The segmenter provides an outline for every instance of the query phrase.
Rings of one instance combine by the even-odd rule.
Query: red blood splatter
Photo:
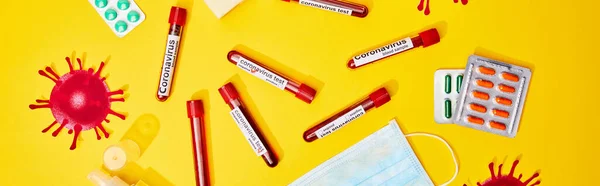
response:
[[[59,126],[52,134],[55,138],[63,128],[67,128],[70,135],[74,132],[74,137],[69,150],[74,150],[76,147],[76,142],[81,131],[94,129],[98,140],[101,139],[98,129],[103,133],[105,138],[109,138],[109,133],[103,128],[102,121],[110,122],[106,118],[108,114],[114,115],[124,120],[126,116],[110,109],[111,102],[124,102],[124,98],[110,98],[114,95],[123,95],[124,91],[120,89],[115,91],[110,91],[105,81],[106,78],[99,75],[106,64],[102,61],[96,73],[91,67],[87,70],[83,70],[81,59],[76,59],[79,65],[79,69],[75,70],[69,57],[66,58],[70,71],[60,77],[50,66],[38,71],[39,74],[52,80],[55,84],[52,90],[49,100],[36,99],[36,104],[29,104],[30,109],[46,108],[50,109],[55,119],[48,127],[42,130],[43,134],[47,132],[58,122]]]
[[[492,161],[488,166],[491,174],[491,178],[487,179],[484,183],[477,182],[477,186],[528,186],[532,181],[539,176],[539,172],[534,174],[528,179],[524,181],[521,181],[522,175],[520,173],[518,177],[514,177],[514,173],[515,169],[519,162],[519,160],[515,160],[508,175],[502,175],[502,168],[503,164],[498,165],[498,171],[497,175],[494,171],[494,164]],[[529,186],[535,186],[540,184],[542,180],[538,180]],[[467,186],[465,183],[463,186]]]
[[[424,7],[425,0],[420,0],[420,2],[417,8],[419,11],[423,11],[424,9],[424,14],[427,15],[431,14],[430,13],[430,9],[429,2],[431,0],[426,0],[426,3]],[[461,3],[464,5],[468,4],[468,0],[461,0]],[[459,0],[452,0],[455,2],[453,3],[458,3]]]

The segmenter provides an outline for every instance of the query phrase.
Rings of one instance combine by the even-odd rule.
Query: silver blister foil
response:
[[[461,125],[475,129],[484,131],[513,138],[515,137],[519,126],[524,104],[530,81],[532,75],[530,69],[505,63],[474,55],[468,58],[468,63],[465,70],[462,91],[459,97],[456,112],[455,123]],[[479,91],[490,95],[488,100],[477,99],[473,96],[473,91]],[[486,88],[478,85],[476,81],[481,79],[492,82],[493,88]],[[510,73],[519,77],[517,82],[510,81],[503,78],[502,73]],[[494,75],[487,75],[480,72],[478,67],[484,67],[494,69],[495,71]],[[497,103],[497,97],[503,97],[511,100],[512,104],[509,106]],[[487,112],[483,113],[471,109],[471,104],[477,104],[485,107]],[[512,87],[516,90],[512,93],[508,93],[504,92],[499,89],[500,84]],[[500,117],[492,112],[496,109],[508,112],[508,118]],[[484,123],[480,125],[469,121],[469,116],[472,116],[483,119]],[[500,127],[493,127],[489,124],[493,122],[501,123],[505,125],[505,130]]]

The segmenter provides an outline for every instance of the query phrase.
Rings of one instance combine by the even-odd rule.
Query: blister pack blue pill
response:
[[[145,14],[141,10],[137,4],[132,0],[88,0],[93,7],[114,33],[119,37],[123,37],[132,31],[136,27],[140,24],[145,20]]]

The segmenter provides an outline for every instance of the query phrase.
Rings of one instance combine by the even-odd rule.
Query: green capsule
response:
[[[117,17],[117,12],[113,9],[109,9],[105,11],[105,19],[109,20],[110,21],[115,20]]]
[[[446,101],[445,99],[445,116],[448,120],[449,119],[452,117],[452,110],[451,101],[447,99]]]
[[[128,13],[127,17],[130,22],[136,22],[140,19],[140,15],[139,13],[135,11],[132,11]]]
[[[445,78],[445,91],[448,95],[451,91],[451,77],[450,75],[446,75]]]
[[[127,23],[126,23],[123,21],[118,21],[115,23],[115,27],[116,31],[121,33],[126,31],[127,29]]]
[[[457,80],[457,93],[460,93],[460,91],[462,87],[463,75],[458,75]]]
[[[130,7],[130,3],[129,0],[118,0],[117,5],[118,9],[122,10],[126,10]]]
[[[103,8],[107,6],[108,2],[107,0],[95,0],[95,3],[96,7],[101,8]]]

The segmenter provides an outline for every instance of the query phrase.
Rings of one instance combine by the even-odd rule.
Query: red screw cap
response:
[[[434,44],[438,43],[440,41],[440,37],[438,32],[437,29],[433,28],[419,33],[419,35],[421,38],[423,43],[423,47],[427,47]]]
[[[225,102],[229,104],[230,101],[235,100],[239,98],[239,95],[232,83],[228,83],[220,88],[219,87],[219,92]]]
[[[173,5],[170,12],[169,23],[172,24],[183,26],[185,25],[187,13],[186,9],[174,6]]]
[[[202,117],[204,113],[203,104],[201,100],[190,100],[188,101],[187,102],[187,108],[188,118],[191,118]]]
[[[314,98],[316,94],[316,90],[304,84],[301,84],[298,90],[295,95],[296,97],[305,102],[310,104]]]
[[[386,103],[390,101],[391,99],[389,94],[385,88],[381,88],[374,92],[369,95],[370,100],[374,102],[375,107],[377,107],[377,108]]]

